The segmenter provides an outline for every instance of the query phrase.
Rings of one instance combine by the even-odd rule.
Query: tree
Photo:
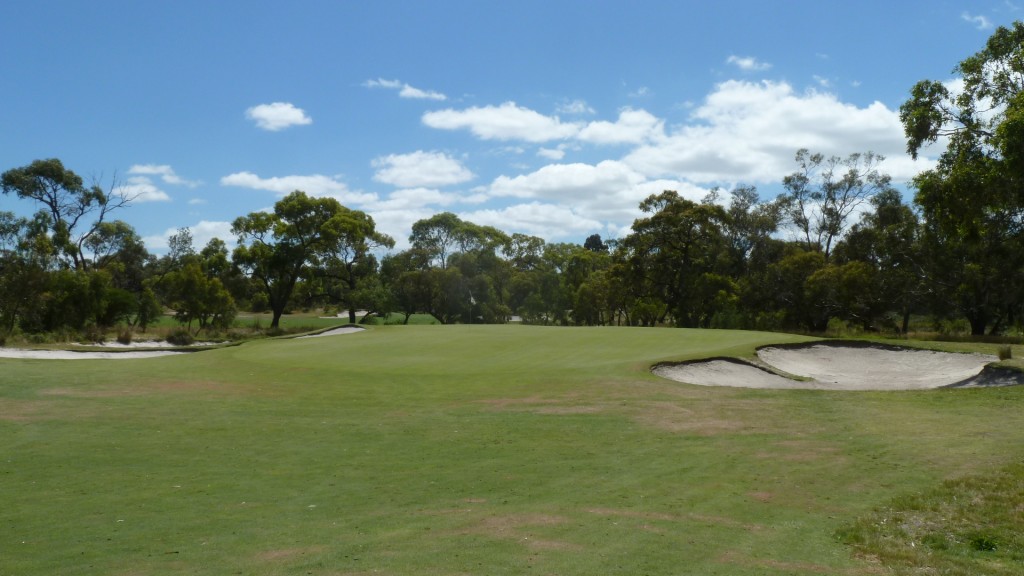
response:
[[[336,281],[340,294],[336,297],[348,310],[350,323],[356,323],[356,310],[361,307],[368,308],[368,312],[379,312],[375,307],[381,306],[375,279],[378,273],[377,261],[374,252],[387,248],[393,248],[395,243],[391,237],[376,230],[374,220],[364,212],[343,207],[327,223],[335,243],[325,259],[324,276]]]
[[[164,280],[169,287],[170,299],[168,303],[175,311],[175,318],[190,329],[194,320],[198,323],[197,332],[209,327],[224,328],[228,327],[234,318],[236,311],[234,301],[219,278],[207,276],[198,260],[194,259],[167,275]]]
[[[609,251],[609,247],[603,242],[601,236],[598,234],[593,234],[588,236],[583,245],[586,249],[596,252],[602,252],[606,253]]]
[[[622,240],[620,253],[627,263],[620,271],[627,274],[636,299],[643,302],[644,315],[650,319],[651,303],[659,301],[664,304],[658,319],[662,321],[670,312],[676,325],[690,327],[707,326],[714,311],[702,308],[702,295],[707,293],[706,281],[721,284],[714,274],[723,245],[723,227],[727,217],[722,207],[712,203],[698,203],[682,198],[672,190],[646,198],[640,205],[641,210],[651,215],[636,220],[632,227],[633,233]]]
[[[837,247],[834,260],[840,263],[859,261],[867,263],[874,269],[872,292],[889,310],[896,311],[901,317],[900,329],[903,334],[908,331],[911,312],[922,299],[925,288],[929,283],[923,282],[926,260],[922,251],[921,228],[918,216],[911,207],[904,204],[901,196],[895,189],[877,195],[872,199],[873,211],[865,214],[860,222],[854,225],[844,239]]]
[[[834,156],[826,158],[823,154],[812,154],[805,148],[796,153],[796,161],[799,165],[799,170],[787,176],[782,180],[786,191],[779,198],[790,221],[798,230],[805,249],[820,251],[828,262],[835,243],[841,238],[853,213],[874,195],[891,188],[891,177],[878,171],[878,166],[885,158],[872,152],[851,154],[845,158]]]
[[[232,233],[238,236],[238,246],[233,253],[233,262],[245,274],[257,280],[264,289],[272,312],[271,328],[277,329],[297,283],[301,278],[312,276],[312,270],[323,265],[337,247],[341,226],[337,219],[344,217],[342,204],[331,198],[313,198],[300,191],[295,191],[275,203],[273,212],[254,212],[236,219],[232,225]]]
[[[996,332],[1021,310],[1022,257],[1024,220],[1024,155],[1021,151],[1024,130],[1024,24],[1016,21],[1010,28],[1000,27],[993,33],[982,50],[960,62],[953,70],[963,78],[962,89],[955,90],[941,82],[926,80],[914,85],[910,98],[900,108],[909,153],[916,158],[924,147],[942,140],[947,143],[935,168],[922,173],[915,180],[915,202],[921,207],[924,223],[924,240],[932,283],[942,287],[947,300],[955,304],[956,311],[967,317],[973,334],[983,334],[987,326]]]
[[[80,176],[65,168],[59,159],[37,160],[26,166],[9,170],[0,175],[0,189],[4,194],[15,193],[19,198],[33,201],[42,206],[40,213],[52,231],[52,242],[62,256],[69,259],[74,269],[85,270],[88,263],[84,254],[84,247],[89,239],[95,235],[109,213],[114,210],[128,205],[133,198],[125,194],[124,189],[115,185],[106,193],[99,185],[86,186]],[[93,216],[93,221],[88,221],[88,216]]]

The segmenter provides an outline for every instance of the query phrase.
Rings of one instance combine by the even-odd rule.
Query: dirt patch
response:
[[[583,546],[573,543],[540,537],[536,534],[534,529],[546,527],[563,525],[570,520],[562,516],[541,514],[516,514],[512,515],[494,515],[483,518],[467,529],[459,533],[464,535],[468,534],[483,535],[498,539],[512,539],[534,550],[582,550]]]

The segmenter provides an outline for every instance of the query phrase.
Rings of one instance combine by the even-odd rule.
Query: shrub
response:
[[[194,343],[194,339],[191,333],[186,328],[179,328],[169,333],[165,341],[177,346],[187,346]]]
[[[998,357],[1000,361],[1008,360],[1012,358],[1012,346],[1008,345],[1003,345],[998,348]]]
[[[120,330],[116,338],[117,342],[123,345],[127,345],[131,344],[133,337],[133,332],[129,327],[124,329]]]
[[[106,338],[105,332],[101,328],[94,324],[90,324],[83,330],[83,339],[88,342],[95,343],[103,343]]]

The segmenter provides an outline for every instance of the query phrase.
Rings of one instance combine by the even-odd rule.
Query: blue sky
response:
[[[502,3],[464,0],[349,2],[11,0],[0,11],[0,171],[54,156],[85,178],[124,185],[137,199],[114,217],[132,224],[153,252],[162,252],[167,234],[189,226],[199,248],[213,235],[230,241],[231,220],[268,207],[292,189],[337,197],[345,206],[366,211],[403,246],[414,221],[447,210],[468,220],[558,241],[580,242],[594,232],[611,239],[626,233],[644,196],[670,188],[696,200],[714,186],[756,185],[766,198],[775,195],[799,148],[841,156],[870,150],[887,156],[885,169],[900,183],[932,164],[936,150],[915,162],[907,157],[897,109],[919,79],[948,80],[957,62],[981,49],[995,27],[1024,18],[1024,2],[992,1],[599,1],[520,0]],[[33,207],[0,195],[0,209],[28,213]]]

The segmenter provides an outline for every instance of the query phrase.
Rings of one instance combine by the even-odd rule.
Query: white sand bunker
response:
[[[977,354],[964,354],[864,345],[815,344],[797,347],[766,347],[758,351],[758,358],[770,367],[806,380],[790,379],[750,364],[731,360],[714,360],[656,367],[654,373],[670,379],[698,385],[758,388],[784,388],[844,390],[903,390],[930,389],[964,383],[980,375],[987,364],[997,361],[996,356]]]
[[[0,347],[0,358],[35,359],[75,360],[90,359],[129,359],[148,358],[181,354],[186,352],[172,351],[146,351],[112,352],[77,351],[59,350],[35,350]]]
[[[319,333],[296,337],[297,339],[330,336],[356,333],[366,330],[361,327],[349,325],[324,331]]]
[[[792,389],[818,387],[813,383],[787,378],[743,362],[723,359],[716,359],[704,361],[673,365],[660,365],[651,370],[654,374],[676,381],[709,386],[760,388]]]

